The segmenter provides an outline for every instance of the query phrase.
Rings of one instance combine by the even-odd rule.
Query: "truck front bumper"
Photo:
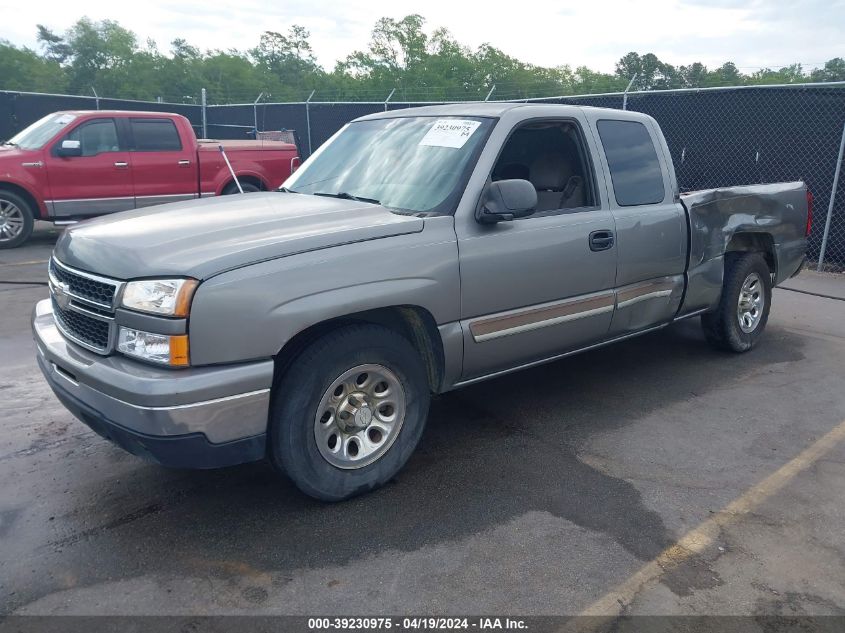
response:
[[[66,340],[55,326],[50,300],[44,300],[36,305],[32,318],[32,328],[38,351],[38,364],[52,390],[67,409],[97,433],[131,453],[166,466],[185,468],[214,468],[263,459],[266,449],[266,434],[273,370],[272,360],[230,365],[173,370],[146,365],[119,355],[101,356],[87,351]]]

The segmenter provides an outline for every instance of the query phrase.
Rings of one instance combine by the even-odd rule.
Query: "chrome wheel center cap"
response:
[[[338,408],[338,424],[344,431],[354,433],[367,428],[371,423],[373,419],[373,412],[369,405],[367,395],[361,392],[355,392],[347,396]]]
[[[366,404],[355,413],[354,419],[356,426],[361,428],[365,428],[369,425],[372,420],[373,415],[371,410]]]

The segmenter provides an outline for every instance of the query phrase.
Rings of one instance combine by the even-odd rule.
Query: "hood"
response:
[[[15,146],[7,145],[0,145],[0,161],[23,159],[39,154],[39,150],[23,150]]]
[[[424,221],[420,218],[395,214],[381,206],[340,199],[292,193],[263,192],[189,201],[120,213],[80,223],[67,230],[58,241],[54,253],[61,262],[86,271],[120,279],[160,276],[186,276],[202,279],[252,263],[343,244],[422,231]]]

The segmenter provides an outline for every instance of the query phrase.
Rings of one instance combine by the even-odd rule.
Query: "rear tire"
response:
[[[240,181],[240,183],[244,193],[249,193],[258,192],[262,190],[259,186],[249,182]],[[238,186],[234,181],[224,188],[222,195],[228,195],[241,193]]]
[[[420,440],[427,419],[430,396],[426,369],[419,355],[407,339],[389,328],[371,324],[356,324],[333,330],[307,346],[292,362],[275,387],[268,432],[269,456],[274,467],[288,476],[304,494],[326,501],[339,501],[379,488],[393,478],[405,464]]]
[[[22,197],[14,192],[0,189],[0,249],[9,249],[18,247],[24,244],[30,237],[34,227],[34,214],[30,204]]]
[[[770,311],[772,283],[770,270],[761,253],[731,253],[725,255],[725,274],[720,302],[716,310],[702,315],[701,322],[705,337],[710,344],[718,349],[740,353],[752,350],[765,329]]]

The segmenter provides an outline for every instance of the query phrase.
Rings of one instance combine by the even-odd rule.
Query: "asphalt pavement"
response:
[[[380,491],[337,505],[307,499],[263,462],[215,471],[170,470],[141,461],[102,440],[62,408],[39,375],[28,317],[34,302],[47,296],[45,264],[57,232],[41,227],[32,245],[0,253],[0,420],[0,614],[535,614],[634,614],[845,615],[845,301],[816,295],[845,296],[845,275],[802,275],[788,284],[795,290],[775,289],[768,331],[758,348],[743,356],[718,353],[706,346],[696,319],[629,341],[436,397],[421,447],[395,481]]]

